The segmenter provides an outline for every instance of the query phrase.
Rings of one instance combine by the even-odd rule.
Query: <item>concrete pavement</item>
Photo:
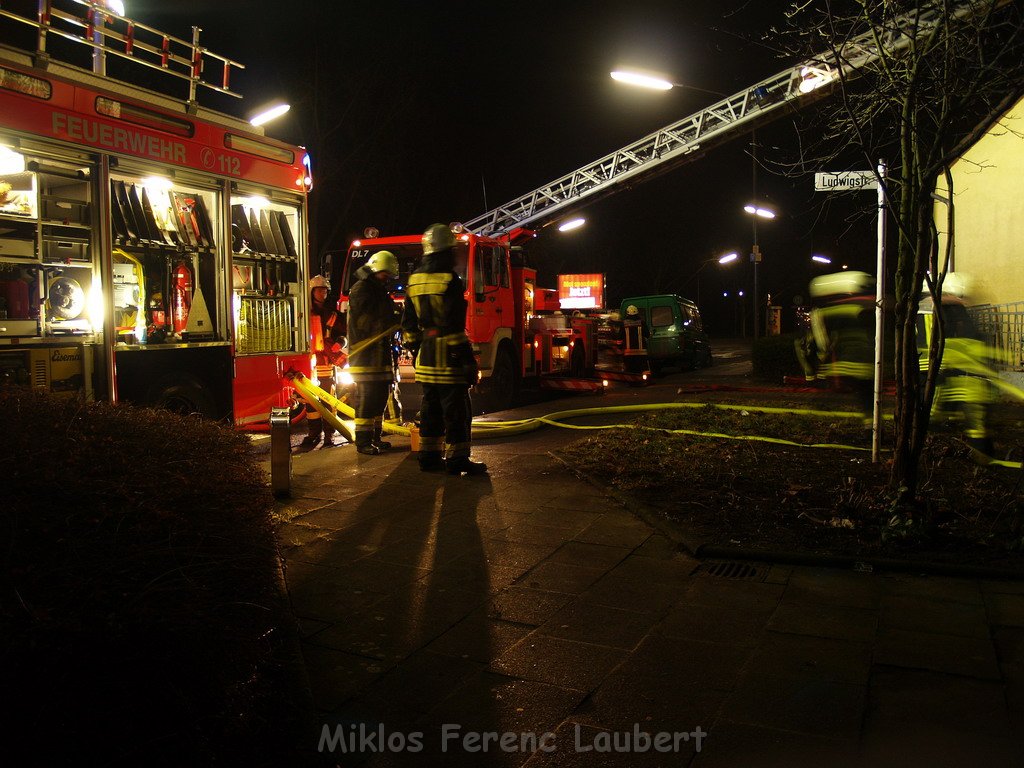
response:
[[[1024,583],[845,571],[761,563],[698,561],[595,486],[576,476],[550,452],[580,435],[548,427],[532,434],[474,445],[474,457],[489,463],[489,477],[456,477],[420,472],[404,438],[384,457],[363,457],[347,446],[295,456],[292,501],[280,504],[279,538],[316,711],[307,754],[326,765],[665,766],[1008,766],[1022,764],[1024,723]],[[514,417],[601,403],[580,399],[532,406]],[[671,381],[661,388],[621,393],[624,398],[670,397]]]

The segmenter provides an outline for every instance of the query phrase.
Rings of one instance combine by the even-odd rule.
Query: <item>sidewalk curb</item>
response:
[[[966,564],[960,565],[924,560],[903,560],[872,555],[846,555],[784,550],[773,550],[720,545],[698,540],[687,527],[669,519],[655,508],[641,502],[629,495],[612,488],[574,465],[570,461],[554,452],[547,452],[550,456],[589,484],[601,490],[643,521],[681,546],[688,554],[697,559],[717,559],[744,560],[872,572],[884,571],[957,577],[1014,580],[1024,580],[1024,571]]]

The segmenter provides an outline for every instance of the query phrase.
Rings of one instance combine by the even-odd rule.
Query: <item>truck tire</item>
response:
[[[156,408],[162,408],[183,415],[198,414],[211,419],[216,418],[215,410],[212,398],[199,382],[191,377],[182,376],[170,379],[165,379],[151,388],[147,397],[146,404]]]
[[[512,407],[518,392],[519,378],[514,358],[506,347],[500,347],[497,353],[491,374],[481,387],[484,410],[493,411],[505,410]]]

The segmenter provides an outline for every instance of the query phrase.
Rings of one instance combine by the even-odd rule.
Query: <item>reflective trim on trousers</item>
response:
[[[471,442],[458,442],[460,443],[445,444],[444,448],[445,454],[444,458],[448,460],[460,458],[467,458],[470,456]]]
[[[420,452],[434,452],[441,453],[445,446],[443,435],[433,436],[420,436]]]

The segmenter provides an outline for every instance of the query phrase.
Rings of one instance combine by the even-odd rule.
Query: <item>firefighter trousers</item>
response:
[[[423,384],[423,394],[421,407],[420,444],[421,453],[439,453],[443,450],[445,459],[468,458],[470,454],[471,438],[472,410],[468,385],[462,384]]]
[[[383,418],[383,414],[386,407],[391,385],[389,381],[357,381],[356,386],[354,410],[355,410],[355,438],[357,446],[363,446],[380,441]]]

